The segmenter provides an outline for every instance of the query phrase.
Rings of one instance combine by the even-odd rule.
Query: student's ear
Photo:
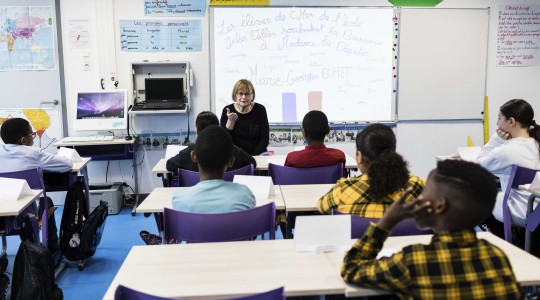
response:
[[[306,133],[304,128],[301,129],[302,135],[304,138],[305,140],[306,136]]]
[[[190,153],[191,158],[194,163],[198,163],[195,152],[193,149]]]
[[[227,165],[227,169],[231,168],[234,164],[235,160],[234,154],[233,156],[232,154],[229,160]]]
[[[516,124],[516,122],[515,118],[512,117],[508,119],[509,123],[509,126],[514,127]]]
[[[363,156],[361,152],[357,150],[356,153],[356,161],[358,165],[363,163],[364,159]]]
[[[442,214],[447,208],[448,203],[445,197],[439,197],[431,201],[432,210],[434,214]]]

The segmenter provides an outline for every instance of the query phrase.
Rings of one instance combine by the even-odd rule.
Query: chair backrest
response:
[[[282,166],[269,163],[268,168],[269,174],[272,178],[274,184],[277,185],[311,184],[335,184],[343,175],[344,167],[343,163],[341,163],[334,165],[322,167],[308,168],[299,168]]]
[[[275,204],[273,202],[250,209],[242,211],[228,213],[208,214],[194,213],[178,211],[173,209],[164,208],[164,232],[166,241],[172,238],[182,241],[191,242],[216,242],[245,240],[257,236],[266,232],[270,232],[270,239],[275,239]]]
[[[150,295],[124,286],[123,285],[119,285],[116,290],[115,292],[114,299],[117,300],[165,300],[174,299],[172,298],[167,298]]]
[[[182,169],[178,169],[178,187],[189,187],[195,185],[200,181],[199,172]],[[251,164],[244,167],[229,171],[224,173],[224,180],[232,182],[235,175],[254,175],[254,166]]]
[[[40,168],[34,168],[30,169],[21,171],[9,172],[0,173],[0,177],[10,178],[17,179],[25,179],[31,189],[44,189],[44,185],[42,175]]]
[[[167,298],[155,296],[140,292],[124,286],[119,284],[115,292],[115,300],[168,300],[174,298]],[[280,288],[257,294],[251,295],[235,298],[227,298],[227,300],[286,300],[284,288],[280,286]]]
[[[532,182],[536,174],[539,170],[530,169],[522,167],[516,165],[512,165],[511,171],[507,187],[506,188],[503,199],[503,220],[504,228],[505,240],[512,243],[512,238],[511,227],[512,225],[510,212],[507,204],[510,193],[512,189],[517,189],[520,185],[527,184]]]
[[[421,230],[416,227],[416,223],[414,219],[410,219],[399,223],[397,226],[395,226],[389,236],[402,236],[415,235],[432,234],[431,230]],[[351,238],[356,239],[361,237],[371,222],[377,223],[380,220],[376,218],[366,218],[358,216],[351,215]],[[344,213],[342,213],[336,210],[333,210],[332,214],[340,215]]]

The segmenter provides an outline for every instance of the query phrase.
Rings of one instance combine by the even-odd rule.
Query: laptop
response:
[[[186,98],[184,94],[184,78],[145,78],[145,95],[146,101],[142,103],[136,103],[133,108],[133,110],[160,110],[158,109],[182,110],[186,109]]]

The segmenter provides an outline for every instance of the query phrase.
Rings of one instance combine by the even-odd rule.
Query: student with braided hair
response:
[[[500,179],[501,191],[497,196],[497,200],[493,212],[493,216],[499,221],[503,222],[503,197],[509,181],[512,165],[516,165],[532,169],[540,169],[540,126],[534,121],[534,112],[532,107],[527,101],[520,99],[514,99],[507,102],[500,107],[497,124],[497,129],[486,145],[482,149],[477,159],[478,163]],[[517,190],[512,190],[508,200],[508,205],[513,224],[524,227],[527,207],[527,201],[530,194],[526,192]],[[488,226],[490,230],[499,235],[498,231],[495,227],[499,227],[488,220]]]
[[[391,128],[382,124],[373,124],[360,131],[356,138],[356,160],[362,175],[356,178],[341,178],[329,192],[318,200],[318,210],[324,214],[330,213],[332,209],[336,209],[340,212],[371,218],[381,218],[385,211],[394,201],[398,200],[406,188],[411,187],[412,191],[407,197],[406,201],[414,199],[421,193],[425,183],[423,179],[410,174],[406,162],[401,155],[396,152],[396,138]]]

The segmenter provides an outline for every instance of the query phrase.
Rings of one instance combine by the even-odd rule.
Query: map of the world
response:
[[[0,6],[0,71],[48,70],[55,69],[54,25],[52,11],[52,7],[26,6]]]

